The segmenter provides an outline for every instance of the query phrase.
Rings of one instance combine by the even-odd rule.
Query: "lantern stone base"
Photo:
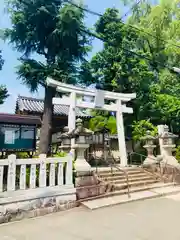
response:
[[[164,157],[163,158],[163,159],[161,163],[165,165],[166,164],[170,165],[178,167],[176,166],[180,166],[180,165],[174,156],[166,156]]]
[[[162,164],[168,164],[174,166],[178,166],[179,164],[175,157],[171,155],[173,154],[172,153],[173,149],[177,146],[175,145],[162,145],[163,151],[163,157]]]
[[[152,157],[147,157],[143,163],[144,166],[148,165],[152,165],[157,163],[156,157],[154,156],[150,156]]]
[[[76,193],[77,199],[77,200],[81,200],[93,197],[98,196],[105,193],[107,189],[107,185],[105,183],[101,183],[98,179],[94,174],[92,171],[89,175],[83,176],[77,176],[75,180]]]
[[[64,146],[59,146],[59,149],[61,152],[68,153],[70,152],[71,148],[68,146],[62,145]]]
[[[77,158],[75,162],[75,167],[77,175],[78,176],[87,176],[85,175],[89,176],[91,172],[91,167],[88,162],[84,159],[79,159]]]
[[[147,151],[148,155],[144,162],[143,161],[143,165],[146,165],[144,166],[148,165],[152,165],[157,163],[157,160],[153,153],[153,151],[156,146],[157,145],[145,145],[144,147]]]
[[[77,155],[75,163],[75,167],[77,175],[83,175],[81,176],[88,175],[91,171],[91,167],[84,157],[85,153],[85,151],[89,146],[89,144],[76,144],[72,146],[73,147],[71,148],[76,150],[76,155]]]

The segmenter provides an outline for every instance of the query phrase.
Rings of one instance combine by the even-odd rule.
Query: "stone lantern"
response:
[[[83,127],[83,124],[81,119],[77,119],[76,122],[76,129],[74,130],[70,133],[70,137],[74,139],[74,144],[70,147],[73,149],[75,149],[76,153],[75,170],[76,168],[77,175],[88,175],[91,171],[91,167],[85,158],[85,153],[86,149],[88,149],[92,141],[93,133],[92,131],[88,129]]]
[[[106,162],[107,160],[112,158],[112,157],[109,150],[111,146],[111,139],[109,135],[110,134],[106,134],[104,140],[105,147],[104,154],[104,158]]]
[[[163,151],[162,152],[162,156],[163,160],[162,163],[167,163],[171,165],[178,165],[178,163],[174,156],[172,156],[172,152],[175,147],[176,147],[175,142],[175,138],[177,138],[177,136],[170,132],[169,133],[169,128],[166,124],[164,127],[164,129],[163,133],[159,135],[159,137],[162,141],[160,142],[162,142],[162,146],[161,146]]]
[[[69,129],[67,126],[63,128],[63,132],[60,136],[59,138],[61,139],[61,146],[59,148],[63,151],[67,153],[71,150],[71,137],[69,133]]]
[[[145,142],[145,145],[143,146],[147,151],[147,157],[143,163],[143,165],[150,165],[155,164],[157,163],[156,156],[155,158],[153,151],[154,153],[154,150],[156,147],[155,143],[154,143],[156,139],[156,138],[152,136],[150,131],[147,131],[146,136],[141,139]]]
[[[169,128],[166,124],[164,127],[164,131],[160,136],[160,137],[163,141],[163,144],[164,146],[169,145],[169,146],[171,145],[175,147],[175,141],[174,141],[177,136],[170,132],[169,133]]]

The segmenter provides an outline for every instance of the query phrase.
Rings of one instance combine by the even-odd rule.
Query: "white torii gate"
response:
[[[91,109],[95,109],[109,111],[116,112],[116,117],[118,137],[118,141],[120,154],[121,163],[122,167],[127,165],[127,153],[126,148],[124,128],[123,117],[123,113],[133,113],[133,109],[126,106],[123,102],[127,102],[137,97],[135,93],[129,94],[118,93],[107,91],[93,89],[89,89],[62,83],[59,82],[50,78],[47,78],[47,85],[56,88],[57,91],[63,93],[68,93],[71,95],[65,98],[53,98],[53,104],[57,104],[69,106],[68,125],[70,131],[75,128],[76,116],[76,107],[80,108]],[[76,96],[86,96],[95,98],[94,102],[87,102],[82,100],[78,100]],[[111,100],[115,100],[115,103],[109,105],[104,102],[105,99]]]

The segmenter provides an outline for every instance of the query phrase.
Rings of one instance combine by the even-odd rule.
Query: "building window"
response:
[[[21,128],[21,139],[34,139],[34,129],[32,128],[23,128],[25,127]]]
[[[1,125],[0,131],[0,135],[3,136],[4,136],[4,144],[14,144],[17,139],[19,139],[20,135],[20,130],[19,126],[5,125]]]

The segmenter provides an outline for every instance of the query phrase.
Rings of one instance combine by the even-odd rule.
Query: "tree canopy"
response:
[[[125,116],[125,120],[126,130],[133,121],[149,120],[154,124],[167,124],[176,132],[180,130],[179,124],[177,123],[180,116],[179,105],[180,96],[179,91],[179,86],[180,75],[172,71],[172,67],[180,67],[179,63],[180,53],[180,45],[178,46],[180,38],[180,33],[179,29],[180,23],[180,10],[178,6],[179,1],[175,0],[165,0],[153,5],[147,1],[143,1],[133,9],[132,13],[124,22],[121,18],[119,11],[115,8],[109,9],[99,19],[95,25],[95,30],[97,35],[104,40],[104,44],[103,49],[96,54],[92,59],[83,66],[83,70],[84,76],[88,79],[87,84],[97,82],[101,84],[105,90],[120,92],[124,93],[137,92],[137,97],[130,105],[134,110],[133,116]],[[127,4],[132,4],[132,1],[128,1]]]

